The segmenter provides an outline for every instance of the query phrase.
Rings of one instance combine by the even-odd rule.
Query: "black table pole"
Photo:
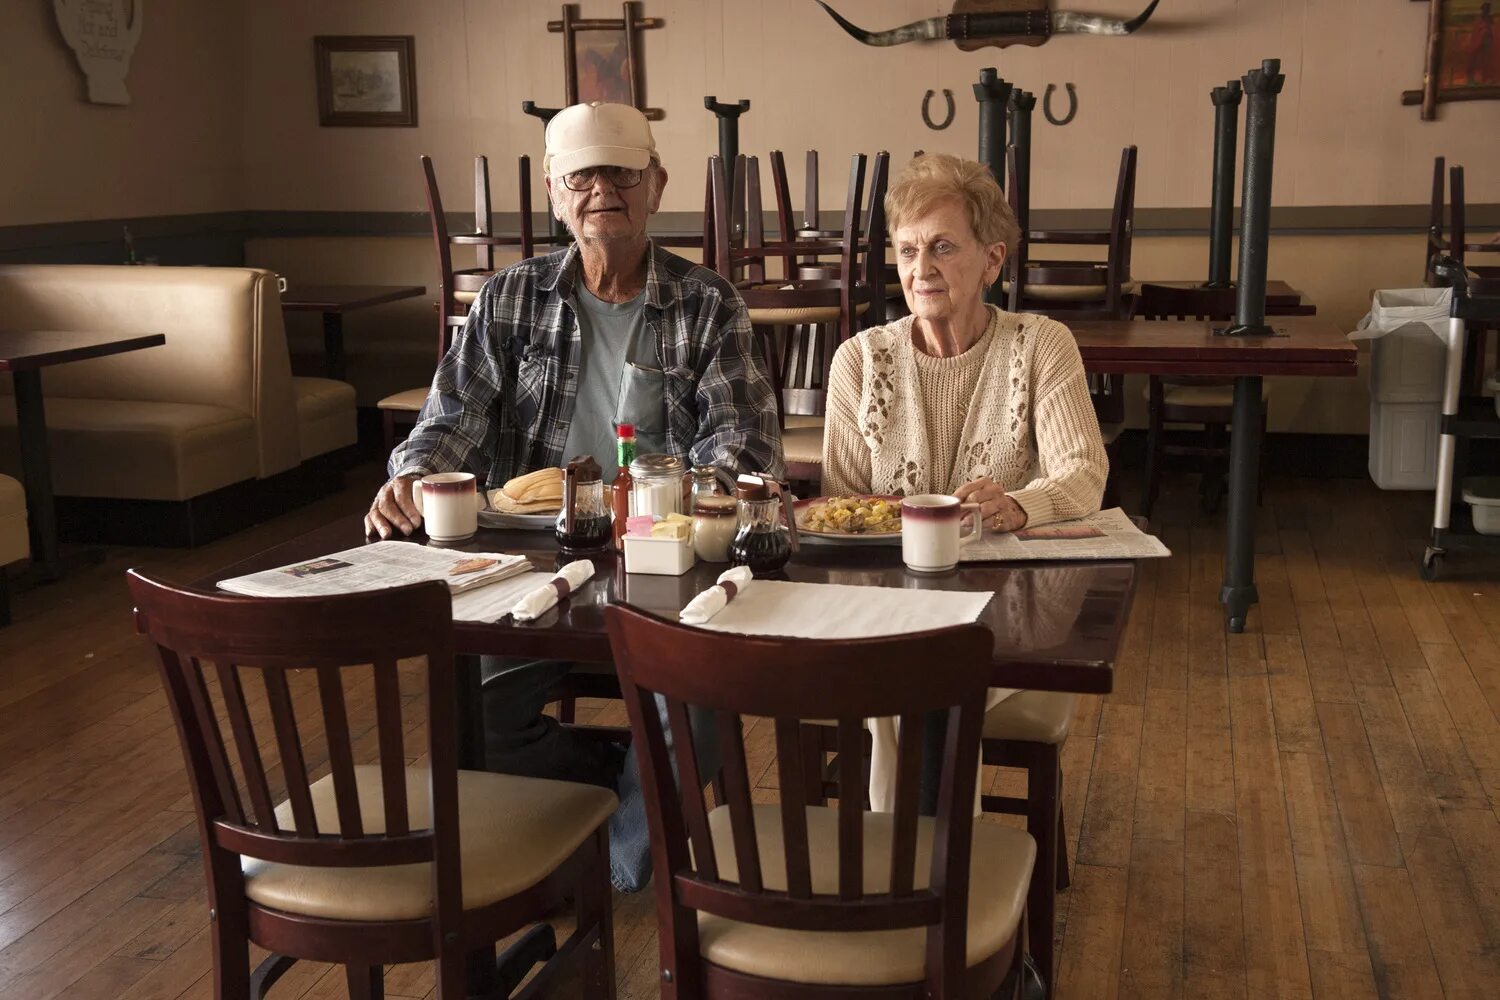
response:
[[[534,101],[523,101],[521,105],[523,113],[540,119],[545,127],[563,108],[545,108],[537,106]],[[551,206],[550,195],[547,195],[547,218],[549,235],[554,238],[562,238],[565,234],[565,228],[562,222],[556,218]]]
[[[1263,60],[1261,69],[1253,70],[1241,79],[1248,98],[1243,176],[1241,241],[1235,322],[1228,332],[1235,336],[1266,335],[1272,332],[1265,322],[1267,269],[1277,96],[1286,82],[1279,70],[1279,59]]]
[[[1215,109],[1215,132],[1212,183],[1212,203],[1210,220],[1208,280],[1203,287],[1215,289],[1231,288],[1230,276],[1233,223],[1233,189],[1236,167],[1238,112],[1242,97],[1240,81],[1230,81],[1225,86],[1212,88],[1211,99]]]
[[[980,81],[972,86],[979,108],[978,159],[990,168],[992,174],[1003,190],[1006,178],[1006,110],[1013,87],[1010,83],[998,77],[995,68],[983,68],[980,74]],[[1005,303],[1004,281],[996,281],[986,292],[986,302],[1003,307]]]
[[[1005,112],[1013,88],[1010,83],[998,77],[995,68],[983,68],[981,72],[979,82],[973,85],[974,95],[979,104],[978,160],[988,166],[1003,190],[1006,180],[1006,160],[1005,156],[1006,134]]]
[[[1029,188],[1031,157],[1032,117],[1037,101],[1036,94],[1016,87],[1012,92],[1008,102],[1010,122],[1010,144],[1015,150],[1016,175],[1014,197],[1015,203],[1023,209],[1029,208]]]
[[[739,117],[751,107],[750,100],[741,100],[734,104],[718,102],[716,96],[705,96],[704,101],[705,108],[714,114],[718,120],[719,153],[723,162],[727,165],[735,165],[739,151]]]

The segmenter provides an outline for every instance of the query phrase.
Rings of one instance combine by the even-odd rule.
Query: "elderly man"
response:
[[[666,180],[645,115],[626,105],[600,103],[568,107],[548,124],[543,168],[554,212],[577,241],[565,250],[517,263],[494,274],[475,299],[466,324],[441,363],[415,429],[389,460],[390,481],[381,488],[364,520],[367,534],[410,533],[422,520],[412,499],[412,481],[435,471],[472,471],[494,489],[513,477],[587,453],[600,462],[607,483],[615,473],[615,423],[635,424],[639,452],[663,452],[738,472],[764,470],[780,476],[783,462],[773,389],[757,356],[745,307],[732,287],[716,274],[653,245],[646,232],[647,218],[658,210]],[[619,751],[561,728],[541,714],[548,690],[573,667],[572,663],[486,658],[484,666],[488,765],[492,770],[613,785],[622,765]],[[622,807],[612,826],[613,881],[623,890],[639,888],[649,874],[649,855],[636,775],[631,761],[620,777]]]

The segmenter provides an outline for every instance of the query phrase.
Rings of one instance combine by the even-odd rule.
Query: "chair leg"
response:
[[[347,989],[350,1000],[383,1000],[383,970],[381,966],[360,966],[350,965],[345,967]]]
[[[1163,426],[1160,397],[1161,390],[1158,381],[1153,378],[1152,382],[1144,478],[1140,506],[1141,515],[1149,518],[1157,496],[1161,457]]]
[[[580,933],[586,933],[588,928],[597,927],[598,939],[585,961],[583,976],[583,994],[586,1000],[615,1000],[616,986],[611,886],[609,874],[608,824],[600,826],[595,835],[595,863],[586,867],[582,882],[577,890],[578,928]]]
[[[571,725],[575,723],[576,709],[576,698],[566,695],[559,700],[558,721],[564,725]]]
[[[10,605],[9,580],[4,568],[0,566],[0,628],[9,625],[12,621]]]
[[[1064,809],[1061,799],[1062,776],[1059,771],[1058,836],[1056,885],[1059,892],[1067,890],[1071,884],[1070,866],[1065,831],[1066,827]]]
[[[1049,997],[1053,987],[1053,964],[1056,881],[1060,835],[1060,747],[1054,744],[1029,744],[1030,758],[1028,765],[1027,827],[1036,844],[1036,862],[1028,891],[1027,916],[1032,956],[1041,972]]]
[[[382,410],[382,430],[385,453],[389,455],[395,449],[395,427],[394,412],[390,410]]]

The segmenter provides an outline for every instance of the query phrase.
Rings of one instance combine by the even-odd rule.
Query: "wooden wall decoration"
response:
[[[1430,4],[1422,89],[1402,92],[1403,105],[1421,105],[1421,120],[1428,121],[1436,119],[1436,105],[1442,102],[1492,99],[1500,99],[1500,4],[1493,0],[1413,0]]]
[[[564,35],[564,56],[566,105],[596,101],[623,103],[637,107],[650,120],[662,120],[663,109],[646,107],[640,35],[641,30],[664,27],[664,19],[642,17],[640,2],[627,0],[622,4],[623,16],[619,19],[582,19],[577,4],[563,4],[561,20],[547,22],[548,31]]]
[[[80,68],[86,77],[88,101],[101,104],[128,105],[131,100],[124,80],[142,30],[144,0],[53,0],[54,13],[62,36],[75,55]]]

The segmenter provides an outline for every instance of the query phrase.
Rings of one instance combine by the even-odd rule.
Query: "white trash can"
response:
[[[1377,486],[1387,490],[1429,490],[1435,487],[1446,349],[1443,336],[1449,317],[1452,289],[1415,288],[1375,291],[1371,309],[1348,339],[1371,341],[1369,474]]]

